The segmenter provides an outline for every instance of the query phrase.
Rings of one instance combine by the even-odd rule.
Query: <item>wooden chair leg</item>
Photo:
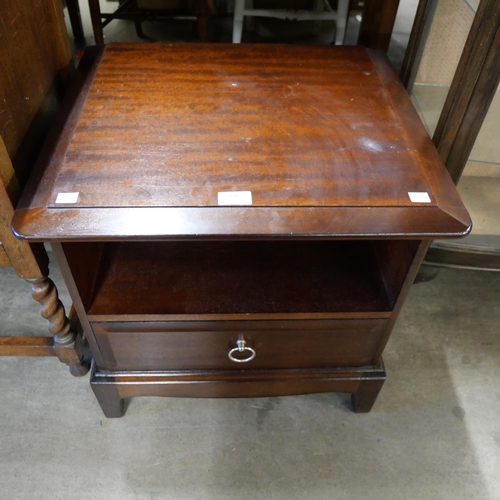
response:
[[[100,9],[99,0],[89,0],[89,7],[93,29],[94,36],[96,45],[100,45],[104,44],[104,37],[103,33],[101,13]]]
[[[74,38],[78,40],[84,38],[84,32],[82,23],[80,10],[78,0],[66,0],[66,4],[68,11],[69,16]]]
[[[70,322],[65,313],[64,307],[59,299],[57,289],[55,285],[49,277],[42,277],[40,278],[26,278],[26,281],[30,283],[33,298],[42,305],[41,315],[49,321],[49,331],[54,335],[54,343],[53,348],[60,361],[68,365],[70,372],[73,376],[83,376],[89,371],[89,365],[83,361],[83,348],[80,336],[71,330]]]
[[[135,20],[134,23],[136,34],[139,38],[146,38],[144,35],[144,33],[142,27],[142,22],[138,20]],[[137,1],[134,1],[132,5],[135,10],[138,11],[139,9]]]
[[[197,11],[197,28],[198,40],[201,42],[207,42],[209,37],[209,23],[211,15],[210,8],[208,4],[208,0],[199,0]]]
[[[141,21],[134,21],[135,28],[136,32],[136,35],[140,38],[145,38],[143,30]]]

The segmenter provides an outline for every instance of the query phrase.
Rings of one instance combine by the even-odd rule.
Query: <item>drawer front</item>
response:
[[[136,370],[279,369],[360,366],[369,365],[385,330],[388,321],[384,319],[362,319],[356,320],[247,321],[145,322],[113,322],[93,323],[92,326],[105,363],[101,368],[113,370]]]

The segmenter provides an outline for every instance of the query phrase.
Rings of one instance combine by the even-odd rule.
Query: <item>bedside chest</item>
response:
[[[90,383],[107,417],[122,416],[124,398],[139,396],[249,397],[339,391],[353,394],[354,411],[369,412],[386,378],[381,355],[431,239],[464,236],[470,231],[471,221],[406,93],[384,54],[357,47],[254,45],[112,44],[87,50],[66,103],[13,220],[13,229],[21,239],[51,242],[95,359]]]

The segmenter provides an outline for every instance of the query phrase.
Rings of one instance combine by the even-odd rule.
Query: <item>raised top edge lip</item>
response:
[[[167,208],[147,207],[125,208],[105,208],[96,210],[104,217],[101,221],[114,220],[113,230],[93,230],[95,220],[91,209],[77,210],[68,208],[55,211],[50,209],[29,209],[16,211],[12,221],[12,232],[20,239],[30,241],[152,241],[183,239],[357,239],[365,238],[376,239],[436,239],[457,238],[467,236],[473,227],[465,207],[460,211],[461,219],[435,206],[431,207],[420,207],[428,216],[428,222],[407,225],[406,229],[397,223],[417,207],[370,207],[304,208],[304,216],[313,212],[320,217],[320,221],[313,221],[308,225],[304,218],[294,217],[298,209],[278,207],[271,212],[263,207],[245,207]],[[353,217],[360,217],[362,223],[352,228],[349,224]],[[67,224],[60,224],[59,214],[69,216]],[[222,220],[218,216],[221,212],[228,216]],[[244,220],[251,215],[258,216],[254,219]],[[368,212],[371,216],[363,218]],[[441,219],[436,221],[436,215]]]

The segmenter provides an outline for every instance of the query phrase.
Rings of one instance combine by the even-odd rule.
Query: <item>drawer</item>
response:
[[[345,319],[339,320],[234,321],[154,322],[111,322],[93,323],[92,327],[104,361],[103,369],[118,370],[202,370],[219,369],[230,370],[253,369],[281,369],[362,366],[369,365],[387,325],[387,319]],[[229,358],[230,350],[233,360]]]

